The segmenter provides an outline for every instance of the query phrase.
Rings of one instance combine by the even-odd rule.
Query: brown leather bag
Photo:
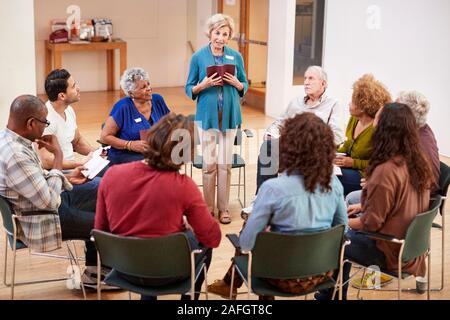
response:
[[[264,279],[269,283],[284,292],[288,293],[299,294],[303,293],[308,292],[318,285],[330,279],[333,275],[333,271],[329,271],[329,272],[318,275],[312,277],[297,279]]]

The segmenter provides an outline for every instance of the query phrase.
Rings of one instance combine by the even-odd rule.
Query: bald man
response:
[[[86,244],[86,265],[95,271],[96,259],[96,248],[89,239],[94,222],[97,193],[88,190],[72,191],[72,185],[78,185],[86,182],[86,178],[81,174],[81,167],[76,168],[68,174],[63,174],[63,153],[55,136],[51,135],[43,135],[44,129],[50,124],[47,119],[48,111],[44,103],[37,97],[30,95],[23,95],[16,98],[11,105],[7,128],[0,131],[0,195],[7,199],[12,205],[14,212],[19,218],[19,239],[32,249],[41,252],[49,251],[61,247],[61,241],[68,239],[84,239]],[[53,161],[49,171],[43,169],[38,156],[32,146],[33,141],[53,155]],[[35,211],[51,211],[54,213],[29,216],[25,213]]]

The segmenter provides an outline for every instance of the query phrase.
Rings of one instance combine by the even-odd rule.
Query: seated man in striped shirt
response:
[[[97,262],[95,245],[89,240],[94,223],[96,200],[96,193],[79,191],[72,191],[72,185],[77,185],[85,183],[86,179],[81,173],[81,167],[76,168],[68,174],[62,174],[63,154],[55,136],[51,135],[43,135],[44,129],[50,124],[47,119],[48,111],[44,103],[37,97],[30,95],[24,95],[16,98],[11,105],[7,128],[0,131],[0,195],[7,199],[11,204],[15,214],[19,216],[18,237],[23,242],[32,250],[42,252],[54,250],[60,247],[62,240],[71,239],[84,239],[86,244],[86,266],[95,266]],[[40,148],[44,148],[54,156],[52,165],[49,171],[43,169],[38,156],[32,147],[33,142],[37,143]],[[27,216],[23,213],[33,211],[50,211],[50,214],[31,215]]]

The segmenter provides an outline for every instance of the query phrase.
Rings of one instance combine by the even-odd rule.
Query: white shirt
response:
[[[285,119],[291,118],[300,113],[307,112],[313,113],[330,126],[334,134],[336,146],[344,141],[344,133],[339,124],[339,120],[338,118],[341,112],[339,102],[335,99],[327,96],[323,94],[318,103],[312,106],[308,106],[306,102],[308,101],[308,96],[304,97],[299,96],[292,100],[283,116],[273,122],[266,132],[274,138],[278,138],[280,134],[279,130],[282,124]]]
[[[77,127],[76,120],[76,116],[74,111],[72,107],[68,106],[64,111],[66,119],[56,112],[50,101],[47,101],[46,104],[48,110],[48,114],[47,118],[50,124],[44,131],[44,135],[55,135],[57,138],[62,150],[63,154],[64,160],[75,160],[75,157],[72,142],[74,140]]]

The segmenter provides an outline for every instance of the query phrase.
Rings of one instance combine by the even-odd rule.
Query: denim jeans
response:
[[[192,250],[196,250],[199,249],[203,251],[199,254],[195,254],[195,259],[196,267],[205,258],[204,262],[208,271],[212,258],[212,249],[203,247],[203,245],[199,243],[194,234],[190,230],[185,233],[189,241]],[[166,278],[162,279],[146,278],[142,278],[136,277],[121,273],[119,273],[120,276],[130,282],[139,286],[144,286],[155,287],[162,286],[177,282],[184,279],[178,278]],[[198,300],[200,291],[204,281],[204,273],[205,272],[201,271],[195,283],[195,300]],[[157,300],[157,296],[149,296],[141,295],[141,300]],[[186,294],[181,295],[181,300],[191,300],[190,295]]]
[[[346,196],[350,193],[357,190],[361,190],[362,188],[360,184],[361,182],[361,176],[359,172],[359,170],[347,168],[341,168],[342,171],[342,175],[337,176],[344,188],[344,196]]]
[[[129,152],[131,153],[117,154],[113,155],[109,154],[108,157],[111,166],[113,165],[127,163],[135,161],[140,161],[144,159],[143,155],[144,154],[132,152],[134,153]]]
[[[273,139],[269,140],[265,140],[261,146],[260,151],[258,156],[257,173],[257,185],[256,194],[258,193],[259,189],[264,182],[272,178],[276,178],[278,176],[279,162],[279,139]]]
[[[364,235],[353,230],[349,230],[346,236],[350,239],[351,243],[350,245],[346,247],[344,254],[345,258],[365,266],[372,266],[370,265],[378,266],[381,270],[386,268],[385,254],[376,247],[376,241]],[[349,280],[349,277],[351,269],[351,263],[345,263],[343,267],[343,283]],[[333,291],[333,289],[322,290],[321,293],[323,299],[331,299]],[[344,285],[342,297],[346,300],[348,288],[348,283]],[[338,274],[338,270],[333,276],[336,281]]]
[[[94,179],[86,183],[79,185],[74,185],[73,191],[64,191],[61,195],[61,204],[58,210],[61,224],[62,236],[63,240],[68,240],[72,239],[85,240],[86,248],[86,266],[95,266],[97,263],[97,258],[96,249],[94,243],[90,241],[90,235],[94,225],[98,186],[101,180],[100,178],[94,178]]]
[[[347,206],[361,203],[361,200],[362,190],[358,190],[350,193],[345,197],[346,204]]]

